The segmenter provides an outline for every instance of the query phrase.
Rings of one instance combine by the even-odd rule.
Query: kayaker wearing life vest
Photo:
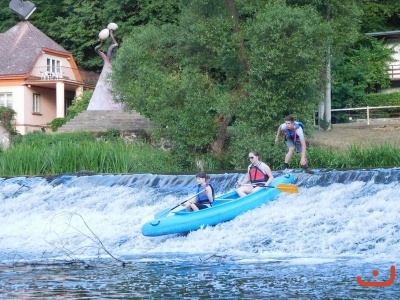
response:
[[[251,163],[248,167],[248,171],[245,176],[243,180],[237,183],[240,187],[236,190],[240,197],[242,197],[256,191],[264,187],[252,185],[253,184],[262,183],[267,187],[274,178],[271,170],[269,166],[263,162],[259,160],[259,153],[256,151],[250,151],[248,157]]]
[[[196,175],[196,180],[198,185],[197,190],[197,195],[190,200],[191,201],[186,202],[185,206],[187,211],[198,211],[199,209],[203,209],[207,208],[211,206],[214,200],[215,195],[214,194],[214,190],[213,186],[209,183],[205,182],[209,179],[209,177],[205,172],[201,172],[197,174]]]
[[[276,135],[275,144],[278,144],[280,135],[283,131],[285,135],[285,142],[288,148],[288,151],[285,157],[283,168],[285,170],[289,170],[289,163],[295,151],[301,155],[301,159],[300,164],[303,168],[308,169],[308,162],[306,156],[306,143],[303,130],[303,124],[300,122],[295,122],[295,119],[291,116],[287,116],[285,119],[285,123],[281,124],[278,128],[277,134]]]

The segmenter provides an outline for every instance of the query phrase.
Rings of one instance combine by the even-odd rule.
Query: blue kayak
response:
[[[213,205],[208,208],[192,212],[187,212],[181,205],[177,211],[168,210],[165,212],[157,215],[153,220],[146,223],[142,226],[142,234],[145,236],[158,236],[170,234],[184,233],[196,230],[206,226],[211,226],[231,220],[245,212],[256,208],[275,199],[279,193],[283,191],[297,193],[298,191],[297,186],[292,185],[295,179],[292,174],[287,174],[273,179],[270,186],[261,188],[260,190],[245,196],[241,197],[234,191],[227,193],[215,198]]]

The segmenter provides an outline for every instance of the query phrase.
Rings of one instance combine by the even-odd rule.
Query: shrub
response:
[[[10,134],[11,135],[17,135],[17,132],[14,126],[14,119],[16,114],[15,111],[7,107],[0,107],[0,123]]]

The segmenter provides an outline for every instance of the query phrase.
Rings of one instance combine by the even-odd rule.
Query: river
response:
[[[280,193],[276,200],[239,216],[231,221],[186,234],[155,237],[146,237],[141,234],[141,226],[160,211],[176,205],[194,194],[196,182],[193,175],[121,174],[65,174],[49,177],[17,177],[0,179],[0,299],[217,299],[400,299],[400,280],[397,269],[393,279],[391,266],[400,269],[400,168],[338,171],[334,170],[314,170],[314,174],[295,173],[299,194]],[[232,190],[243,174],[227,173],[223,174],[210,174],[218,195]],[[365,288],[356,281],[357,276],[372,285]],[[374,282],[387,286],[375,287]]]

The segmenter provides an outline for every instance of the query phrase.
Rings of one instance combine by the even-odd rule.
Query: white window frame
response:
[[[41,112],[41,107],[40,94],[36,94],[34,93],[33,95],[32,110],[33,113],[40,114]]]
[[[60,73],[61,71],[61,61],[56,59],[48,58],[47,59],[47,71],[49,72],[56,73]]]
[[[0,92],[0,106],[11,108],[13,107],[13,101],[12,92]]]

